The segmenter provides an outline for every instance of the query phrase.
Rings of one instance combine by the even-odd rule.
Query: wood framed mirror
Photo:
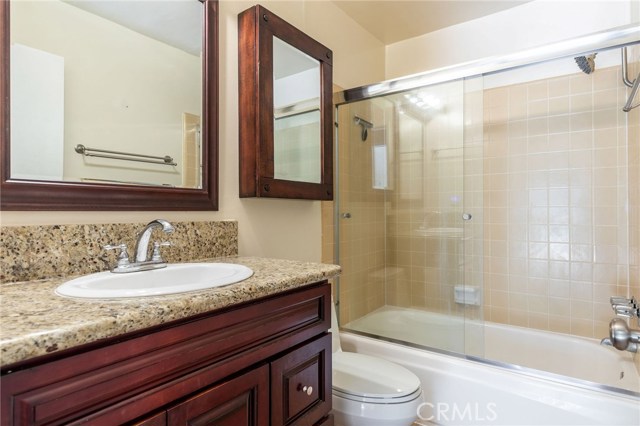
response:
[[[148,122],[138,118],[129,121],[129,127],[116,131],[102,124],[103,114],[92,114],[91,125],[69,123],[69,101],[76,94],[66,87],[79,73],[71,67],[72,60],[62,57],[66,62],[62,74],[64,106],[60,112],[62,119],[63,158],[72,158],[76,161],[112,161],[107,165],[98,163],[97,167],[115,169],[115,177],[106,179],[82,178],[41,178],[36,175],[22,175],[15,159],[20,144],[12,140],[12,126],[19,117],[11,111],[18,97],[12,100],[11,57],[16,57],[11,51],[15,44],[12,39],[11,20],[13,0],[0,2],[0,64],[2,71],[0,86],[0,126],[2,130],[0,145],[0,208],[7,210],[74,210],[78,211],[127,210],[168,210],[181,211],[218,209],[218,0],[183,0],[164,3],[168,6],[187,6],[197,11],[196,24],[191,26],[199,44],[191,54],[195,72],[195,88],[190,91],[197,94],[194,110],[198,124],[190,130],[197,129],[198,158],[195,162],[195,183],[183,184],[148,183],[121,178],[121,174],[141,168],[139,161],[124,161],[120,159],[94,160],[77,151],[80,144],[90,146],[100,137],[109,133],[114,141],[119,140],[118,135],[137,132],[138,139],[149,139],[153,149],[165,135],[155,134],[166,128],[165,115],[159,114]],[[106,90],[107,96],[96,96],[91,88],[83,91],[93,100],[97,99],[104,110],[119,110],[122,115],[135,109],[148,111],[151,107],[141,103],[129,102],[128,94],[110,97],[111,92],[128,93],[142,86],[144,81],[154,77],[155,73],[135,73],[127,71],[138,79],[116,88]],[[92,36],[85,39],[76,37],[89,50],[98,55],[102,53],[100,40],[111,40],[110,36]],[[80,8],[80,2],[66,1],[62,2],[21,2],[72,8],[74,17],[86,12]],[[74,130],[83,126],[91,130],[95,136],[74,141],[75,151],[68,145]],[[181,114],[182,125],[171,125],[170,133],[180,139],[178,150],[183,147],[185,114]],[[128,61],[119,57],[106,66],[112,75],[117,75]],[[166,58],[152,65],[164,64],[176,74],[187,73],[172,59]],[[146,167],[166,168],[175,175],[184,170],[176,171],[176,166],[183,167],[180,161],[172,160],[168,167],[150,164]],[[30,157],[46,162],[48,154],[40,149],[31,149]],[[185,56],[186,50],[173,45],[157,49]],[[175,90],[164,95],[162,104],[173,104],[178,97]],[[137,7],[158,7],[158,2],[132,2]],[[102,16],[92,17],[93,22],[114,26]],[[136,145],[126,150],[135,153],[150,154]],[[96,149],[121,151],[110,146],[108,140]],[[148,98],[149,91],[141,91],[136,99]],[[143,36],[160,46],[159,41],[142,32]],[[130,17],[141,17],[146,14],[119,13]],[[169,163],[160,149],[160,163]],[[39,128],[41,123],[37,122],[31,121],[32,128]],[[95,82],[96,87],[104,84],[103,79]],[[181,160],[187,161],[186,154],[179,154]],[[84,72],[83,78],[94,73]],[[147,50],[150,57],[156,51]],[[51,15],[46,15],[50,21],[54,19]],[[127,1],[111,3],[125,4]],[[171,19],[177,19],[173,13]],[[127,29],[118,31],[136,31]]]
[[[241,13],[238,18],[239,28],[239,131],[240,165],[240,197],[261,197],[324,200],[333,200],[332,51],[263,7],[258,5]]]

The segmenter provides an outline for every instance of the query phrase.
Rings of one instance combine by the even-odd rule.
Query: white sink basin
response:
[[[223,263],[185,263],[181,264],[170,264],[165,268],[139,272],[123,273],[101,272],[80,277],[64,283],[55,289],[58,295],[82,298],[123,298],[165,295],[219,287],[239,282],[252,276],[254,272],[249,268],[242,265]]]

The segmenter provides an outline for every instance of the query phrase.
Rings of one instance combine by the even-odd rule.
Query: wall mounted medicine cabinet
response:
[[[323,200],[333,199],[333,154],[332,97],[332,51],[263,7],[258,5],[241,13],[238,18],[239,30],[239,109],[240,197],[260,197]]]

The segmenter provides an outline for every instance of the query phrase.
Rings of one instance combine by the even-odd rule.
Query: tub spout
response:
[[[638,352],[638,347],[640,346],[636,343],[629,343],[625,350],[629,352],[636,353]],[[600,341],[600,345],[606,346],[610,346],[615,347],[610,339],[611,338],[604,338]]]
[[[610,323],[610,331],[609,342],[617,349],[622,351],[625,350],[634,353],[638,351],[638,346],[640,343],[640,330],[629,329],[625,321],[615,317]]]

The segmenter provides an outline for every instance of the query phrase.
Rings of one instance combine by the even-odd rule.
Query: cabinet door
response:
[[[131,424],[130,426],[167,426],[166,419],[166,411],[162,411],[162,412],[152,416],[145,419]]]
[[[195,426],[209,425],[214,426],[269,426],[269,367],[266,364],[240,376],[213,387],[195,396],[181,404],[167,411],[167,424],[174,426],[184,425]]]
[[[331,409],[331,334],[325,335],[297,348],[271,363],[271,396],[272,400],[271,425],[276,426],[292,425],[301,426],[309,426],[315,424],[321,419],[328,414]]]

